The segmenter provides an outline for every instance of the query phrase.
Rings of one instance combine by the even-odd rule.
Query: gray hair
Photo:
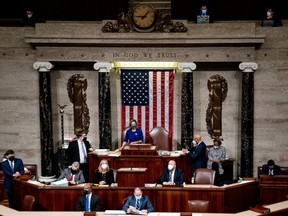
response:
[[[72,166],[78,169],[80,167],[80,163],[76,161],[72,163]]]

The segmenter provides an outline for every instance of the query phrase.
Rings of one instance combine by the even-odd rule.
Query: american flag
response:
[[[124,131],[129,125],[131,119],[136,119],[138,123],[138,127],[142,129],[145,139],[145,143],[149,142],[149,132],[155,127],[163,127],[168,131],[169,137],[169,149],[172,149],[173,116],[173,97],[174,75],[173,71],[159,71],[137,70],[121,70],[121,84],[122,106],[122,131]]]

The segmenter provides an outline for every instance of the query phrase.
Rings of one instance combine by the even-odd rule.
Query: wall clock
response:
[[[155,26],[155,22],[157,17],[156,9],[155,11],[154,7],[148,4],[142,3],[138,4],[132,9],[132,18],[133,24],[136,30],[140,32],[152,32]]]

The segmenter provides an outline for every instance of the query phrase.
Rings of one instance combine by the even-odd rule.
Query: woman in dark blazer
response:
[[[99,166],[95,173],[93,182],[96,184],[105,185],[110,185],[115,182],[114,178],[114,174],[113,170],[109,168],[108,161],[106,160],[101,160],[101,163],[100,161]]]

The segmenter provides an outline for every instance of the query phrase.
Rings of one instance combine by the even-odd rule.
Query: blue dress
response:
[[[143,134],[142,130],[137,128],[136,131],[132,131],[132,129],[127,130],[124,140],[124,142],[128,142],[130,144],[132,142],[139,141],[140,139],[143,143]]]

